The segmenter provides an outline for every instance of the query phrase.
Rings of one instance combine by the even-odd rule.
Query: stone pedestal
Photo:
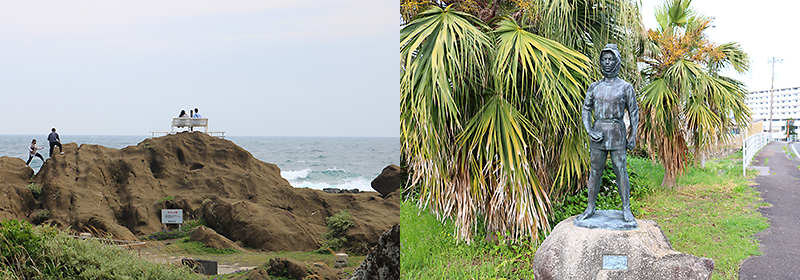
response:
[[[653,220],[638,220],[638,227],[630,230],[611,230],[599,228],[592,229],[575,226],[573,216],[559,223],[536,251],[534,259],[534,271],[536,280],[561,279],[682,279],[710,279],[714,264],[713,260],[674,251],[663,232]]]
[[[343,253],[339,253],[334,255],[334,267],[337,268],[341,268],[347,266],[348,260],[348,255]]]

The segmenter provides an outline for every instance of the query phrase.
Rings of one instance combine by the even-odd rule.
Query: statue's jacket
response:
[[[638,117],[638,108],[636,100],[635,92],[631,84],[615,76],[610,82],[602,79],[591,84],[588,89],[586,98],[583,105],[583,111],[593,112],[594,118],[591,128],[604,134],[601,142],[589,141],[591,149],[608,150],[622,150],[626,149],[627,141],[627,135],[626,126],[623,119],[627,108],[629,115]],[[600,106],[594,106],[597,104],[603,104]]]

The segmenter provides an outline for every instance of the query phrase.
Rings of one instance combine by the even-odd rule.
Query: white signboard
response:
[[[161,216],[161,220],[163,224],[182,224],[183,222],[183,210],[181,209],[162,209]]]

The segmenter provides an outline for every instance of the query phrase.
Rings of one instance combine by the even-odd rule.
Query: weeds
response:
[[[175,243],[176,246],[184,251],[184,252],[192,254],[213,254],[217,255],[222,254],[231,254],[239,252],[235,249],[230,248],[218,249],[205,246],[202,242],[193,241],[189,241],[189,237],[182,239]]]
[[[205,220],[198,218],[200,219],[187,220],[184,225],[180,229],[170,230],[164,230],[153,233],[141,238],[143,240],[162,240],[173,239],[191,236],[194,232],[198,226],[205,225]]]
[[[39,184],[35,183],[31,183],[26,186],[26,187],[37,200],[41,195],[42,193],[42,188]]]
[[[159,204],[165,201],[170,201],[170,202],[174,201],[175,197],[173,196],[168,196],[157,200],[156,204]]]
[[[146,260],[138,258],[131,252],[116,247],[103,244],[95,240],[84,240],[76,239],[53,227],[33,227],[27,221],[5,220],[0,225],[0,278],[5,279],[138,279],[145,275],[149,279],[202,279],[186,268],[152,263]]]

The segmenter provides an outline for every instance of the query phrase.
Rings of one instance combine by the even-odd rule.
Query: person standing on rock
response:
[[[36,139],[33,139],[30,146],[29,147],[29,157],[25,165],[29,165],[31,161],[34,156],[39,157],[43,162],[45,161],[43,157],[38,151],[44,149],[44,147],[37,147],[36,143]]]
[[[48,140],[50,145],[50,151],[49,156],[52,157],[53,155],[55,145],[59,147],[60,154],[64,154],[63,151],[62,144],[59,142],[61,141],[59,136],[55,128],[51,128],[51,132],[48,136]]]
[[[600,58],[601,71],[604,77],[600,80],[593,83],[587,88],[587,95],[582,110],[582,120],[590,139],[590,154],[591,166],[588,184],[588,202],[587,209],[576,218],[582,221],[593,216],[595,212],[595,204],[606,160],[610,153],[614,173],[617,179],[618,191],[621,198],[623,219],[627,222],[634,222],[635,220],[630,208],[630,185],[626,165],[626,149],[634,149],[639,116],[637,102],[633,85],[619,78],[618,74],[621,67],[621,56],[615,44],[609,44],[601,51]],[[630,122],[630,136],[628,136],[623,118],[627,109]]]

